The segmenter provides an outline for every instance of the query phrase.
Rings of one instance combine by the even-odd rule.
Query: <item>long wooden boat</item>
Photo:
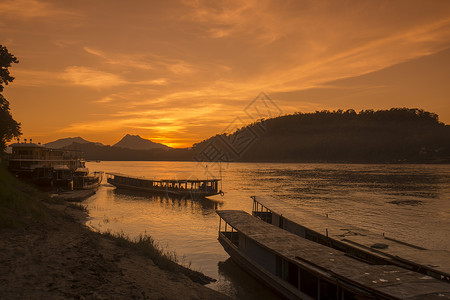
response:
[[[107,182],[119,188],[137,190],[152,193],[161,193],[179,196],[202,197],[210,196],[219,194],[223,195],[223,192],[219,188],[218,184],[221,179],[196,179],[168,180],[155,180],[136,177],[115,173],[107,173]]]
[[[345,253],[295,235],[287,231],[256,218],[243,211],[221,210],[216,211],[220,218],[218,240],[234,261],[248,272],[288,299],[420,299],[450,299],[450,285],[434,278],[393,265],[373,265],[349,256]]]
[[[262,220],[286,230],[299,236],[315,242],[344,252],[350,255],[373,264],[392,264],[431,276],[450,283],[450,252],[445,250],[431,250],[398,240],[344,223],[312,212],[300,209],[293,209],[291,205],[273,197],[261,196],[253,196],[253,209],[252,214]]]

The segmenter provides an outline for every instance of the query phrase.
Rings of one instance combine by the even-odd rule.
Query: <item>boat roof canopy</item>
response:
[[[291,205],[279,199],[273,197],[263,196],[252,196],[253,200],[266,208],[275,214],[284,216],[283,218],[297,224],[306,224],[304,227],[323,236],[327,236],[333,239],[371,254],[383,255],[392,258],[414,265],[421,265],[422,268],[432,270],[448,277],[450,276],[450,251],[442,250],[431,250],[423,248],[377,234],[368,230],[357,227],[326,216],[315,213],[304,208],[298,209],[293,209]],[[377,243],[382,244],[388,247],[382,249],[378,249],[374,253],[372,246]]]
[[[163,180],[153,179],[149,179],[142,177],[134,177],[119,173],[112,173],[108,172],[107,175],[112,175],[114,176],[128,178],[142,180],[157,182],[175,183],[186,182],[192,183],[203,182],[217,182],[221,180],[222,179],[171,179]]]
[[[216,182],[221,180],[219,179],[198,179],[194,180],[188,179],[182,179],[178,180],[174,179],[172,180],[160,180],[158,181],[165,182],[169,182],[173,183],[182,182]]]

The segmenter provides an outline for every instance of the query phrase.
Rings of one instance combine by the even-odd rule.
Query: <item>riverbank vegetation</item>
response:
[[[149,235],[140,235],[134,240],[122,233],[117,233],[105,232],[101,235],[113,241],[119,246],[125,248],[133,249],[152,260],[156,265],[162,269],[170,271],[182,273],[188,277],[193,281],[202,284],[207,284],[215,281],[214,279],[207,276],[200,272],[191,269],[191,265],[190,262],[186,264],[184,260],[180,260],[176,252],[165,249]]]
[[[45,210],[42,204],[38,199],[42,199],[42,196],[39,191],[28,185],[20,181],[9,172],[4,165],[0,163],[0,228],[17,228],[25,224],[34,219],[41,219],[45,217]]]

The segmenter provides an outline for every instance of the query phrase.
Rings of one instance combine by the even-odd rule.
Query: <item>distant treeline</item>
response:
[[[440,123],[437,115],[420,109],[394,108],[389,110],[364,110],[358,113],[353,110],[319,111],[312,113],[297,113],[259,121],[242,128],[231,134],[223,134],[215,136],[196,144],[192,148],[180,149],[138,151],[105,146],[79,144],[79,149],[85,152],[87,159],[112,160],[180,160],[225,161],[274,162],[338,162],[361,163],[450,163],[450,126]]]
[[[171,161],[188,161],[192,159],[192,153],[187,149],[177,149],[173,148],[169,150],[160,149],[142,150],[136,150],[111,146],[102,146],[95,143],[72,143],[72,144],[64,148],[83,152],[86,159],[89,160],[124,161],[160,161],[164,160]]]

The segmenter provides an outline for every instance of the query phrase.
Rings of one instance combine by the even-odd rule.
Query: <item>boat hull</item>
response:
[[[219,233],[218,241],[229,255],[234,262],[251,275],[259,280],[274,291],[288,299],[299,299],[312,300],[314,299],[287,284],[286,283],[264,269],[246,255],[244,254],[223,235],[223,233]]]
[[[175,190],[167,188],[156,188],[142,187],[124,184],[114,182],[114,180],[109,179],[106,181],[117,188],[132,190],[140,191],[149,193],[154,194],[165,194],[177,196],[182,197],[189,197],[198,198],[216,195],[219,193],[215,192],[206,192],[191,190]]]
[[[75,176],[73,180],[74,184],[74,189],[79,190],[86,190],[93,189],[97,188],[100,184],[102,180],[102,177],[103,173],[101,172],[96,172],[92,175],[82,176]]]

